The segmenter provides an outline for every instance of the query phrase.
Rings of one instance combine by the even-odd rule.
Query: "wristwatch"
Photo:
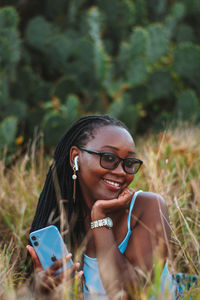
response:
[[[100,227],[105,227],[109,229],[111,229],[113,226],[113,222],[111,218],[109,217],[108,217],[94,221],[91,222],[91,229],[92,229]]]

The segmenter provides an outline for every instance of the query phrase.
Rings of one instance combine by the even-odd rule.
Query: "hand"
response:
[[[129,204],[133,196],[134,192],[135,191],[131,188],[125,188],[119,196],[119,197],[114,199],[108,200],[99,200],[95,202],[92,208],[91,213],[91,218],[93,221],[98,219],[106,217],[107,215],[108,214],[123,208],[128,207]]]
[[[71,275],[80,268],[80,264],[79,263],[75,263],[70,267],[65,270],[61,273],[57,275],[54,274],[65,264],[71,259],[72,255],[70,252],[66,257],[59,260],[58,260],[45,270],[43,268],[39,260],[34,248],[32,246],[28,245],[26,247],[30,254],[32,258],[34,263],[35,279],[35,286],[37,291],[43,293],[47,293],[54,290],[57,286],[61,284],[63,281],[68,284],[72,284],[72,283],[74,279]],[[75,276],[79,278],[83,276],[83,271],[79,271]]]

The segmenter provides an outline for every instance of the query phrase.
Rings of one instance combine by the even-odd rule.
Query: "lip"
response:
[[[103,178],[104,183],[110,188],[111,188],[116,191],[119,191],[121,188],[122,184],[116,181]]]

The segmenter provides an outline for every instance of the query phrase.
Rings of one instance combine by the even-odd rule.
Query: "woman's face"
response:
[[[79,167],[78,176],[79,182],[83,197],[85,201],[90,210],[95,201],[100,200],[107,200],[117,198],[124,188],[130,184],[134,178],[134,174],[129,174],[125,172],[122,166],[122,162],[120,162],[116,169],[112,170],[104,169],[100,164],[100,156],[93,154],[80,150],[79,153]],[[84,148],[100,152],[106,152],[113,153],[117,155],[122,158],[135,157],[135,146],[132,137],[126,129],[116,126],[110,126],[110,125],[95,129],[93,133],[94,138],[87,142],[84,146]]]

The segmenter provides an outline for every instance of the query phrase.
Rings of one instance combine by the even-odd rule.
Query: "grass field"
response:
[[[147,136],[137,140],[137,149],[139,154],[139,158],[143,159],[144,165],[136,177],[133,184],[134,188],[159,193],[166,201],[168,206],[172,233],[169,262],[170,271],[174,273],[182,272],[199,275],[200,265],[200,166],[200,128],[187,125],[183,125],[174,130],[169,130],[158,134]],[[31,299],[28,288],[24,283],[26,251],[27,238],[39,195],[43,185],[48,167],[50,163],[50,159],[44,155],[44,151],[42,146],[36,146],[37,142],[33,142],[28,151],[7,170],[4,161],[0,161],[0,299]],[[200,291],[198,287],[191,290],[192,299],[200,299]],[[147,293],[141,293],[141,299],[147,299]],[[184,299],[189,299],[187,295]],[[159,295],[156,298],[161,299]]]

